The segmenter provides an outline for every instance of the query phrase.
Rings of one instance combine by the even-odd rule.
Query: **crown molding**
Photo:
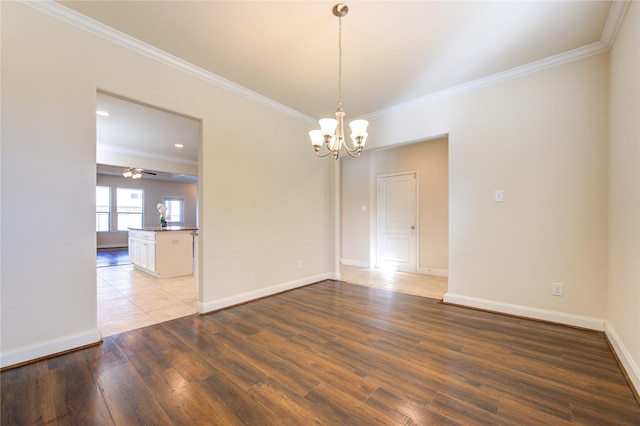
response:
[[[408,109],[415,108],[431,103],[500,83],[578,60],[601,53],[608,51],[611,48],[600,41],[598,42],[560,54],[501,72],[479,79],[443,90],[418,98],[367,114],[362,118],[370,119]]]
[[[221,88],[308,124],[315,125],[317,120],[309,116],[266,97],[143,42],[50,0],[19,0],[20,2],[51,16],[100,37]],[[612,0],[609,14],[599,41],[579,48],[508,70],[421,97],[364,115],[362,118],[371,119],[387,114],[417,107],[496,84],[609,51],[613,44],[631,0]]]
[[[599,41],[591,44],[537,61],[502,72],[446,89],[374,112],[361,117],[367,119],[371,119],[404,110],[419,107],[437,101],[520,77],[609,51],[613,44],[618,31],[622,23],[627,9],[631,0],[614,0],[611,5],[608,17]]]
[[[46,14],[90,33],[152,59],[235,94],[243,97],[300,121],[314,125],[317,120],[300,112],[221,77],[121,32],[68,8],[61,5],[52,0],[19,0],[20,2]]]
[[[602,33],[600,41],[604,43],[609,49],[613,46],[617,33],[622,24],[625,15],[631,0],[614,0],[612,2],[608,18]]]

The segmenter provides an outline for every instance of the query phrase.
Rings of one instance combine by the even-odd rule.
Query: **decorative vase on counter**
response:
[[[167,227],[167,222],[165,217],[165,213],[169,209],[161,203],[157,203],[157,209],[160,214],[160,219],[162,229]]]

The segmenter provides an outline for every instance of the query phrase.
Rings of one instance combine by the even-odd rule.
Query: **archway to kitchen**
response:
[[[198,279],[195,271],[198,218],[197,214],[198,152],[201,136],[201,124],[199,120],[109,93],[98,91],[96,95],[96,256],[98,329],[103,337],[192,314],[197,310]],[[168,227],[162,227],[159,205],[168,207],[164,214]]]

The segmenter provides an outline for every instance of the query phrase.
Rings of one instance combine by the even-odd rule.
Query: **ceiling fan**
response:
[[[157,175],[156,173],[148,171],[146,171],[143,169],[130,167],[130,168],[125,169],[122,175],[126,178],[138,179],[142,177],[142,174]]]

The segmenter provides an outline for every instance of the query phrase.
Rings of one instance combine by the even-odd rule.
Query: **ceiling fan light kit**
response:
[[[359,157],[365,145],[368,134],[366,130],[369,122],[361,119],[352,121],[349,125],[351,129],[351,138],[353,146],[349,147],[344,137],[344,118],[345,114],[342,107],[342,17],[346,16],[349,10],[346,4],[339,3],[334,6],[332,10],[334,16],[339,17],[338,58],[338,106],[335,115],[336,119],[330,118],[324,118],[319,120],[320,130],[312,130],[309,133],[316,155],[320,157],[324,157],[330,154],[337,160],[343,147],[351,157]],[[324,144],[327,151],[321,154],[320,150]]]
[[[143,169],[135,168],[130,167],[130,168],[125,169],[125,171],[121,174],[126,178],[137,179],[141,178],[143,173],[151,175],[156,175],[156,173],[145,171]]]

